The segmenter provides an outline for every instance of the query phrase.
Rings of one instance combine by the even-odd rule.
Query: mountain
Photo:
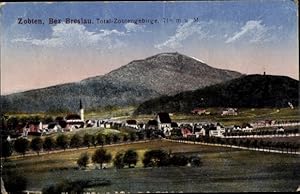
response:
[[[288,102],[291,102],[294,106],[298,106],[299,102],[299,81],[293,79],[285,76],[259,75],[247,75],[223,83],[217,84],[193,91],[184,92],[171,96],[166,96],[150,100],[143,103],[139,106],[135,112],[135,114],[147,114],[164,111],[165,112],[189,112],[195,108],[202,107],[236,107],[234,108],[243,107],[288,107]]]
[[[61,109],[72,111],[78,110],[79,103],[79,99],[82,99],[83,103],[86,108],[90,108],[101,107],[109,105],[114,105],[123,106],[140,103],[150,99],[164,95],[173,95],[182,91],[193,90],[210,85],[223,82],[235,78],[239,77],[243,74],[237,72],[213,68],[202,62],[194,58],[177,53],[163,53],[141,60],[136,60],[105,75],[93,77],[74,83],[65,84],[3,96],[1,96],[1,103],[3,111],[40,112]]]

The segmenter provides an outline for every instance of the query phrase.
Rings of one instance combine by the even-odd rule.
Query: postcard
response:
[[[279,0],[203,1],[77,2],[0,2],[1,103],[1,193],[184,193],[217,192],[293,192],[300,190],[300,141],[299,76],[299,21],[298,1]]]

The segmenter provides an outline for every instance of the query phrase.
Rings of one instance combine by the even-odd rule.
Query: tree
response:
[[[129,169],[130,168],[132,164],[133,165],[135,166],[138,160],[138,155],[136,151],[129,149],[131,150],[128,150],[125,152],[123,160],[124,160],[124,165],[128,165]]]
[[[137,133],[138,140],[144,140],[145,136],[143,132],[137,132],[136,135]]]
[[[130,137],[126,134],[124,134],[123,138],[123,142],[127,142],[129,138]]]
[[[94,153],[92,157],[92,161],[95,163],[99,163],[100,165],[101,170],[103,166],[103,163],[107,163],[111,161],[112,157],[110,153],[106,153],[108,152],[104,149],[102,148],[98,148],[100,149],[97,149]]]
[[[37,137],[33,139],[32,140],[30,144],[31,149],[36,152],[37,152],[37,155],[39,155],[39,153],[42,149],[43,147],[43,140],[39,137]]]
[[[111,144],[112,138],[110,134],[106,134],[108,135],[105,135],[105,143],[107,144]]]
[[[79,167],[84,167],[85,168],[87,166],[89,159],[88,153],[86,152],[84,153],[82,153],[79,158],[78,157],[77,163]]]
[[[92,144],[93,146],[93,135],[86,133],[83,137],[83,145],[88,147],[89,148]]]
[[[114,134],[112,138],[113,143],[117,143],[120,139],[119,135],[115,134]]]
[[[0,146],[1,153],[1,157],[5,158],[5,159],[10,156],[11,156],[11,155],[13,151],[12,146],[10,142],[6,140],[2,140],[4,141],[1,141],[1,148]]]
[[[78,134],[74,134],[71,139],[70,144],[71,147],[73,148],[77,148],[78,149],[82,144],[82,137]]]
[[[104,140],[105,142],[103,134],[99,133],[100,134],[97,134],[96,138],[97,144],[103,146],[104,144]]]
[[[64,149],[65,150],[69,145],[69,139],[66,135],[62,134],[63,135],[59,135],[56,139],[56,145],[60,148]]]
[[[161,150],[152,150],[145,152],[143,162],[144,167],[156,167],[167,166],[169,163],[169,156],[165,151]]]
[[[96,136],[92,135],[91,138],[91,142],[94,147],[96,147],[97,143]]]
[[[113,162],[115,167],[118,169],[124,168],[125,164],[124,166],[124,160],[123,162],[124,156],[124,152],[122,151],[120,152],[118,152],[115,157]]]
[[[135,141],[136,139],[136,133],[132,132],[131,134],[130,132],[130,141]]]
[[[44,150],[47,150],[48,152],[54,148],[55,146],[55,142],[53,138],[51,137],[46,137],[44,141],[43,146]]]
[[[15,151],[21,154],[23,154],[23,156],[25,156],[27,149],[28,151],[29,145],[29,140],[28,140],[24,138],[19,138],[15,141],[14,146]]]

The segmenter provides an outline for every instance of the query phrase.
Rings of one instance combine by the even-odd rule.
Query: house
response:
[[[158,129],[158,124],[157,120],[149,120],[146,127],[148,129],[154,130]]]
[[[233,108],[228,108],[224,110],[223,110],[221,114],[223,116],[227,116],[232,115],[230,116],[235,116],[239,113],[237,113],[237,109]]]
[[[181,128],[181,132],[183,137],[187,137],[194,134],[192,132],[191,129],[187,128]]]
[[[204,109],[198,108],[196,108],[192,110],[191,113],[195,114],[202,115],[206,113],[206,110]]]
[[[38,121],[30,121],[26,126],[26,127],[28,130],[28,132],[41,132],[43,128],[42,129],[42,125],[43,127],[42,122]]]
[[[109,121],[105,121],[104,124],[104,128],[112,128],[112,122]]]
[[[244,132],[252,132],[253,131],[253,127],[248,123],[246,123],[242,125],[242,129],[240,129]]]
[[[285,131],[283,127],[278,127],[276,130],[276,132],[281,132],[281,133]]]
[[[126,120],[125,125],[125,127],[132,127],[130,128],[138,129],[137,121],[135,120]]]
[[[208,128],[209,136],[220,137],[224,137],[223,135],[225,132],[225,128],[218,123],[216,124],[218,125],[209,128],[209,130]]]
[[[95,120],[87,120],[86,123],[86,127],[97,127],[97,124]]]
[[[138,128],[141,129],[145,129],[146,127],[147,126],[143,123],[138,123]]]
[[[168,113],[158,113],[156,117],[156,120],[158,124],[158,129],[162,130],[171,129],[171,119]]]
[[[47,132],[50,133],[54,133],[60,131],[62,132],[63,131],[61,126],[56,122],[50,122],[47,127]]]

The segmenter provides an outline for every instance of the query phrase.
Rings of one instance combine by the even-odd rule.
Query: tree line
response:
[[[88,166],[90,159],[94,164],[98,164],[100,167],[100,169],[103,169],[103,164],[113,162],[113,166],[118,169],[121,169],[125,167],[131,168],[135,167],[139,159],[138,154],[135,150],[131,149],[124,151],[119,151],[115,156],[113,160],[111,153],[107,152],[107,150],[103,148],[97,148],[90,158],[87,152],[81,154],[77,161],[77,163],[80,168],[84,168]],[[160,149],[154,150],[149,150],[144,153],[142,161],[144,167],[152,167],[175,166],[185,166],[189,164],[194,167],[198,167],[202,165],[201,159],[197,156],[190,156],[190,157],[180,154],[173,154],[170,150],[170,153]]]
[[[39,153],[44,151],[48,152],[61,149],[65,150],[69,148],[75,148],[97,146],[102,146],[114,143],[124,142],[132,142],[146,139],[155,138],[154,136],[138,132],[130,132],[132,133],[122,135],[118,134],[109,134],[103,135],[105,134],[99,133],[94,135],[86,133],[82,136],[77,133],[71,136],[68,136],[64,134],[61,134],[54,138],[50,136],[44,138],[38,137],[33,138],[31,141],[25,138],[18,138],[14,141],[11,142],[6,140],[2,140],[0,145],[1,147],[1,157],[6,158],[12,155],[14,151],[24,156],[30,150],[36,152],[38,156]]]

